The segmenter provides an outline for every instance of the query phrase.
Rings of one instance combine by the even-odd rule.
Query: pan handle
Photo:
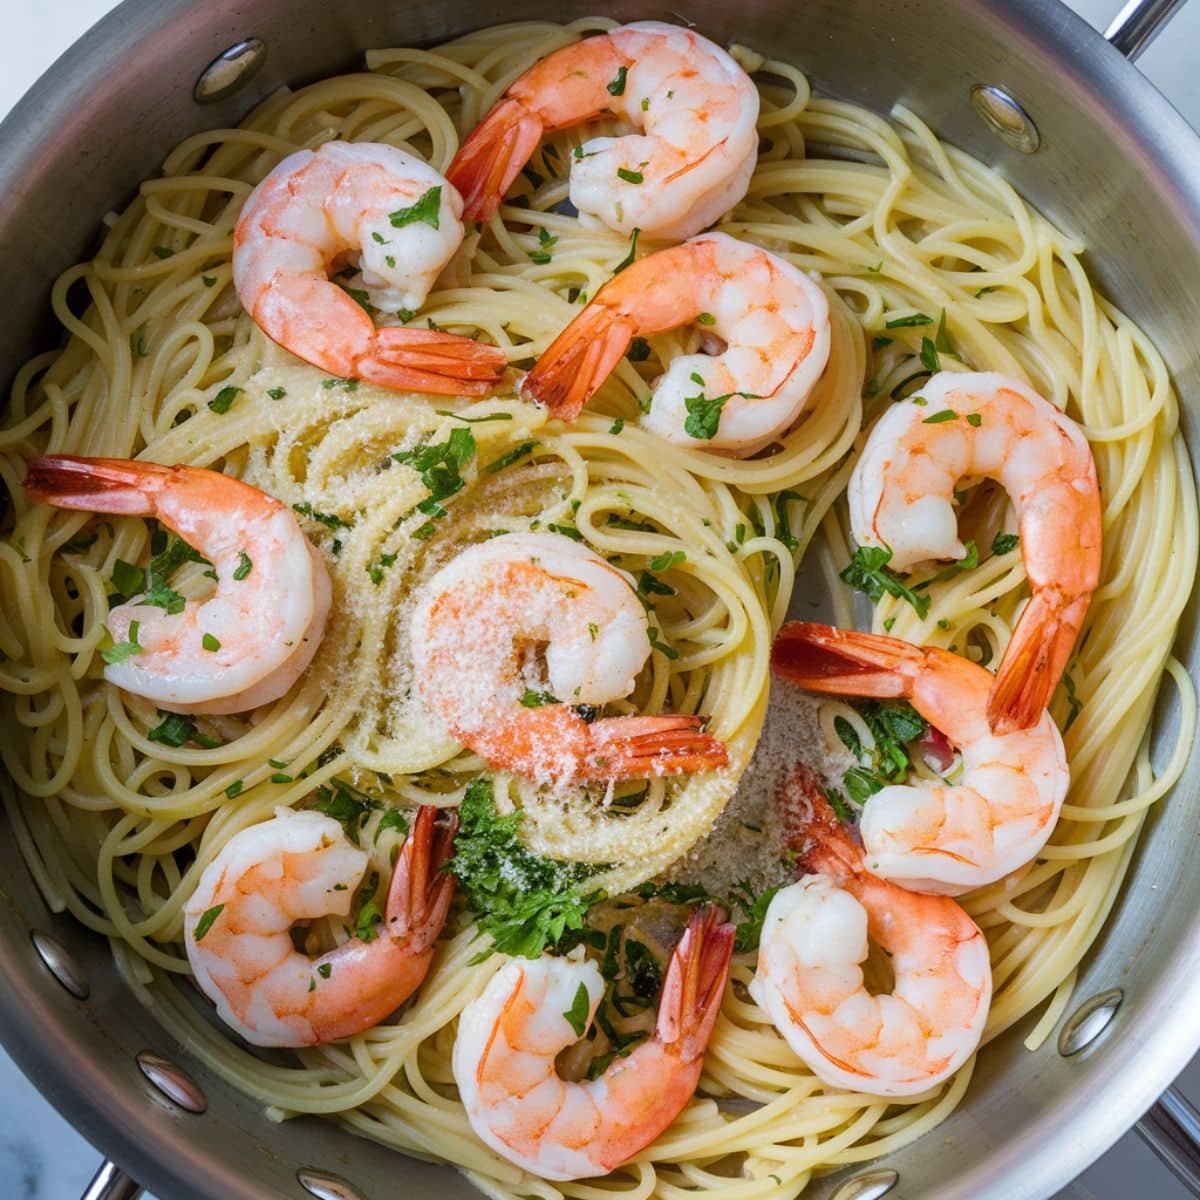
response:
[[[1104,32],[1104,37],[1116,48],[1131,61],[1135,61],[1149,45],[1182,4],[1184,0],[1129,0]]]
[[[1137,1132],[1164,1163],[1194,1195],[1200,1197],[1200,1113],[1174,1088],[1170,1088],[1136,1125]]]
[[[111,1160],[105,1160],[100,1166],[80,1200],[139,1200],[145,1190]]]

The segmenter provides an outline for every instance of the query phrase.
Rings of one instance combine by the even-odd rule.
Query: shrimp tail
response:
[[[386,918],[388,935],[398,941],[408,941],[412,952],[419,955],[433,945],[446,919],[455,888],[455,878],[443,869],[453,854],[453,845],[458,826],[457,813],[447,813],[442,821],[438,820],[440,808],[424,804],[419,809],[411,832],[403,847],[394,870],[387,897]]]
[[[597,770],[596,779],[627,778],[697,772],[716,769],[728,764],[728,752],[724,743],[703,729],[704,718],[692,714],[609,718],[591,725],[591,747]]]
[[[606,305],[593,301],[567,327],[540,358],[523,382],[521,390],[523,395],[544,405],[554,417],[566,421],[574,419],[615,368],[629,346],[638,328],[631,318]]]
[[[48,455],[32,459],[22,485],[30,499],[62,508],[140,516],[152,515],[155,511],[152,497],[171,479],[173,469],[149,462],[67,455]]]
[[[670,1045],[678,1043],[680,1060],[687,1064],[704,1054],[719,1012],[734,943],[735,929],[727,920],[727,913],[717,905],[706,905],[692,913],[682,937],[672,953],[663,988],[656,1028],[657,1040]]]
[[[771,665],[780,675],[813,692],[880,698],[908,698],[912,694],[915,672],[924,665],[926,656],[923,650],[900,639],[806,622],[789,622],[780,629],[772,646]]]
[[[827,797],[815,772],[804,764],[799,764],[783,781],[776,796],[776,803],[789,848],[796,856],[797,866],[803,871],[825,874],[837,879],[844,879],[856,873],[861,863],[861,852],[849,832],[841,823]]]
[[[1061,591],[1047,588],[1035,590],[1019,621],[1010,644],[1003,657],[988,699],[987,716],[992,732],[1001,735],[1029,728],[1036,724],[1049,704],[1054,690],[1067,668],[1078,632],[1090,603],[1090,594],[1065,602]]]
[[[396,327],[386,327],[376,330],[369,349],[356,365],[357,374],[365,380],[395,390],[408,390],[441,395],[485,395],[499,380],[508,360],[499,347],[477,342],[472,339],[439,331]]]
[[[489,221],[495,214],[509,188],[532,155],[543,133],[543,122],[520,100],[510,97],[500,102],[474,130],[460,147],[445,176],[461,194],[464,202],[464,220]]]

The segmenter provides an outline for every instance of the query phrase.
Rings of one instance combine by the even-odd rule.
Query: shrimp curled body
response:
[[[996,373],[942,373],[931,378],[921,389],[924,407],[911,400],[891,406],[873,427],[848,485],[852,532],[860,545],[887,546],[893,554],[889,564],[902,569],[925,559],[961,559],[966,552],[957,535],[953,495],[957,481],[969,475],[996,479],[1006,489],[1018,513],[1021,552],[1032,593],[999,667],[988,707],[990,725],[998,734],[1037,725],[1065,669],[1098,581],[1101,563],[1101,511],[1096,468],[1089,445],[1076,424],[1022,382]],[[952,417],[931,422],[930,417],[948,413]]]
[[[690,237],[715,222],[744,197],[757,160],[759,96],[750,78],[729,54],[696,32],[650,20],[626,25],[555,51],[519,77],[465,141],[446,174],[464,196],[467,219],[490,220],[544,134],[609,114],[634,127],[635,133],[590,139],[578,148],[571,162],[570,199],[580,213],[628,236],[636,228],[649,238],[673,241]]]
[[[808,771],[801,769],[785,784],[781,801],[789,808],[792,842],[803,868],[812,872],[774,895],[764,920],[756,972],[748,990],[791,1047],[823,1081],[833,1086],[885,1096],[920,1094],[953,1074],[978,1048],[993,992],[988,947],[981,931],[957,903],[946,897],[913,894],[863,870],[861,853],[845,834]],[[870,938],[890,954],[895,980],[891,993],[872,995],[864,986],[861,965],[867,958]]]
[[[356,936],[315,960],[294,949],[290,930],[296,921],[348,914],[353,894],[368,865],[368,854],[351,844],[336,820],[316,812],[278,809],[275,817],[235,834],[206,868],[184,911],[186,950],[199,987],[214,1001],[221,1019],[251,1043],[264,1046],[308,1046],[348,1037],[379,1024],[412,994],[426,976],[453,895],[454,879],[440,869],[450,855],[456,819],[437,825],[437,809],[423,805],[394,868],[383,919],[368,942]]]
[[[506,362],[501,350],[459,336],[426,329],[376,326],[367,310],[328,275],[351,254],[359,256],[361,287],[373,308],[389,313],[420,310],[439,272],[458,249],[463,237],[461,197],[439,173],[415,157],[386,144],[329,142],[315,150],[302,150],[281,161],[252,192],[242,210],[234,235],[233,266],[235,289],[243,305],[265,334],[295,355],[340,377],[361,379],[393,389],[452,395],[484,395],[497,380]]]
[[[690,715],[617,717],[588,721],[572,705],[597,706],[629,694],[650,651],[645,611],[625,577],[588,548],[558,533],[513,533],[466,549],[428,582],[412,618],[412,649],[418,695],[446,724],[452,736],[494,765],[540,781],[602,781],[714,769],[728,762],[725,745],[702,730],[702,718]],[[544,656],[544,676],[539,663],[539,650]]]
[[[811,278],[778,256],[722,233],[710,233],[641,259],[606,283],[542,356],[522,385],[523,394],[546,405],[557,418],[572,420],[619,363],[634,336],[652,335],[702,318],[726,347],[716,355],[695,354],[676,357],[658,382],[643,425],[671,441],[688,446],[703,446],[741,458],[763,447],[795,421],[827,364],[831,339],[828,300]],[[721,397],[712,429],[696,428],[693,411]]]
[[[569,1180],[607,1174],[647,1146],[674,1120],[696,1091],[709,1038],[719,1012],[735,933],[717,907],[694,912],[667,968],[654,1036],[617,1059],[594,1081],[567,1082],[558,1075],[554,1058],[580,1036],[565,1014],[574,1012],[580,987],[586,991],[588,1025],[604,993],[604,982],[594,962],[570,958],[512,959],[462,1012],[453,1054],[453,1071],[470,1123],[482,1140],[505,1158],[546,1180]]]
[[[46,455],[31,462],[23,485],[31,498],[63,508],[154,517],[208,559],[217,578],[216,588],[205,600],[181,602],[179,612],[137,597],[110,610],[107,623],[114,641],[140,647],[126,659],[105,665],[105,679],[168,710],[207,714],[241,712],[280,698],[304,672],[321,642],[330,606],[331,588],[325,562],[306,539],[290,509],[254,486],[214,471],[188,466],[169,467],[143,461]]]
[[[772,665],[778,673],[809,690],[822,693],[907,700],[962,753],[962,775],[956,784],[918,779],[882,788],[864,807],[860,830],[870,872],[916,891],[956,895],[999,879],[1033,859],[1053,831],[1070,781],[1061,735],[1047,711],[1031,729],[993,735],[987,721],[987,702],[993,678],[986,669],[940,648],[914,646],[899,639],[798,622],[783,625],[772,648]]]

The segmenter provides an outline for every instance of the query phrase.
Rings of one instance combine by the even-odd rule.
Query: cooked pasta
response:
[[[615,895],[674,870],[676,878],[736,792],[767,714],[770,640],[794,599],[796,566],[817,556],[842,624],[852,624],[854,599],[837,575],[852,556],[844,488],[872,415],[937,369],[997,370],[1022,377],[1081,424],[1096,456],[1104,506],[1104,568],[1082,637],[1052,710],[1064,732],[1073,781],[1056,833],[1034,863],[963,901],[989,940],[996,989],[987,1037],[1041,1010],[1027,1043],[1036,1049],[1066,1008],[1077,968],[1117,896],[1147,811],[1177,780],[1196,726],[1193,688],[1170,648],[1196,568],[1197,510],[1171,382],[1151,342],[1087,281],[1079,245],[1027,206],[996,171],[944,144],[909,110],[885,118],[851,104],[816,98],[793,66],[735,51],[760,88],[762,146],[748,195],[718,226],[822,278],[833,316],[830,365],[796,425],[763,453],[742,461],[656,439],[637,424],[663,363],[699,345],[693,328],[657,335],[623,362],[579,420],[563,425],[517,399],[513,384],[634,247],[567,210],[566,168],[581,130],[546,137],[496,217],[470,233],[420,313],[401,318],[496,342],[515,370],[492,398],[473,403],[393,393],[325,375],[272,344],[239,308],[231,283],[232,229],[249,190],[285,154],[335,138],[392,143],[445,171],[460,140],[523,68],[609,21],[486,28],[433,50],[372,50],[364,71],[273,94],[237,128],[201,132],[178,146],[126,210],[108,217],[101,251],[56,282],[52,304],[68,340],[19,371],[0,441],[0,469],[15,515],[0,548],[0,688],[5,800],[26,860],[49,905],[111,939],[123,976],[163,1024],[201,1060],[262,1102],[273,1120],[314,1112],[409,1154],[447,1160],[493,1197],[717,1194],[729,1200],[799,1195],[816,1172],[883,1155],[935,1127],[963,1098],[972,1068],[918,1097],[899,1102],[828,1087],[801,1064],[746,992],[754,955],[738,953],[697,1095],[659,1140],[604,1180],[550,1185],[498,1157],[472,1134],[449,1068],[457,1016],[503,963],[499,953],[482,959],[468,915],[446,937],[422,990],[397,1018],[348,1040],[266,1059],[230,1039],[188,983],[181,914],[202,870],[237,831],[339,786],[361,808],[360,838],[382,872],[397,842],[380,827],[391,806],[454,805],[487,764],[449,740],[413,697],[408,626],[417,587],[462,547],[502,531],[544,528],[581,540],[637,578],[648,574],[652,656],[633,694],[612,711],[702,713],[731,750],[727,769],[635,785],[549,789],[497,775],[498,808],[522,810],[522,837],[535,853],[583,865],[589,888]],[[163,547],[142,519],[58,512],[22,498],[24,462],[45,452],[133,457],[219,468],[292,505],[333,575],[334,617],[310,670],[279,703],[238,716],[175,718],[102,680],[113,573]],[[963,498],[983,560],[930,581],[926,613],[888,595],[873,608],[873,629],[997,662],[1028,594],[1018,552],[985,552],[1003,526],[1004,498],[968,480]],[[1181,698],[1173,749],[1152,762],[1149,723],[1162,682]],[[806,743],[836,765],[835,716],[871,737],[853,706],[827,701]],[[452,443],[458,488],[438,498],[413,451]],[[185,596],[204,592],[203,563],[187,563],[172,582]]]

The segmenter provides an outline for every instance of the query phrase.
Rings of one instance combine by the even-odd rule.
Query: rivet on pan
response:
[[[896,1171],[888,1168],[881,1168],[865,1172],[845,1182],[832,1196],[830,1200],[878,1200],[892,1190],[899,1181],[899,1176]]]
[[[1040,146],[1040,135],[1034,122],[1018,101],[1002,88],[996,86],[977,84],[970,89],[970,98],[977,114],[987,127],[1007,144],[1024,154],[1034,154]]]
[[[198,1114],[206,1111],[207,1103],[206,1096],[196,1082],[179,1067],[166,1058],[149,1051],[141,1051],[135,1058],[143,1074],[161,1094],[178,1106],[189,1112]]]
[[[250,37],[231,46],[211,62],[200,74],[193,89],[193,95],[196,102],[202,104],[216,103],[234,94],[247,84],[260,68],[265,60],[267,51],[265,43],[257,37]]]
[[[1117,987],[1095,995],[1081,1005],[1065,1022],[1058,1039],[1058,1052],[1064,1056],[1071,1056],[1080,1052],[1097,1039],[1108,1026],[1123,1001],[1123,991]]]
[[[82,970],[71,955],[59,941],[50,935],[35,929],[31,934],[32,943],[42,962],[59,983],[76,998],[83,1000],[87,999],[90,993],[90,986]]]
[[[326,1172],[308,1168],[300,1168],[296,1174],[297,1180],[310,1194],[320,1200],[363,1200],[362,1194],[345,1180],[338,1176]]]

